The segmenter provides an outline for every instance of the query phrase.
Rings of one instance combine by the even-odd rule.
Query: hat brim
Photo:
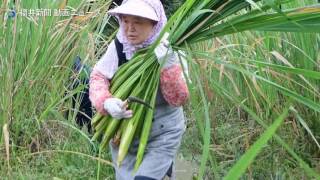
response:
[[[115,16],[123,14],[124,15],[131,15],[140,17],[152,20],[157,22],[160,20],[158,16],[152,7],[142,1],[137,1],[142,3],[138,3],[135,1],[129,1],[113,9],[108,11],[108,14]]]

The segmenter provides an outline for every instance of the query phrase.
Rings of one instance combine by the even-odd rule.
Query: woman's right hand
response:
[[[133,113],[132,110],[127,110],[127,106],[125,102],[118,98],[107,98],[104,102],[104,108],[108,113],[110,115],[114,118],[119,120],[125,118],[131,118]]]

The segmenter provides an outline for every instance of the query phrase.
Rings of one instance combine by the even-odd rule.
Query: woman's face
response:
[[[131,44],[136,45],[143,43],[144,41],[148,39],[152,32],[155,24],[155,22],[151,20],[144,18],[136,16],[127,15],[123,15],[121,16],[122,26],[123,24],[125,34],[128,40]]]

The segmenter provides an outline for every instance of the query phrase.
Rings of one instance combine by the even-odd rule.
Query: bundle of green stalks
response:
[[[175,51],[181,48],[188,49],[190,44],[221,36],[249,30],[268,31],[301,32],[315,32],[319,31],[320,26],[319,22],[320,18],[320,6],[307,7],[284,11],[278,8],[282,3],[281,1],[237,0],[206,0],[202,1],[192,0],[187,0],[176,12],[169,20],[166,26],[155,43],[150,47],[137,52],[133,58],[126,64],[121,67],[114,77],[111,83],[111,92],[114,96],[124,100],[129,96],[136,96],[148,102],[154,107],[156,94],[158,89],[161,65],[157,63],[153,50],[160,41],[165,32],[170,32],[169,41]],[[127,153],[132,141],[136,137],[140,140],[135,167],[136,170],[142,161],[150,130],[152,123],[153,110],[136,104],[130,104],[128,108],[133,110],[134,114],[132,118],[122,121],[116,120],[109,116],[105,117],[98,113],[91,122],[95,128],[94,140],[101,140],[101,150],[105,148],[110,140],[114,137],[114,141],[120,141],[119,153],[117,162],[120,166]],[[250,6],[254,9],[251,11],[243,11]]]

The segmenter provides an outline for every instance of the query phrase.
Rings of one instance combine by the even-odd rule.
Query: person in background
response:
[[[173,166],[175,157],[179,148],[182,136],[185,130],[185,125],[184,114],[182,106],[187,101],[189,94],[179,61],[176,53],[173,52],[165,39],[155,48],[155,54],[160,65],[165,59],[165,63],[162,67],[160,77],[160,83],[155,106],[155,111],[153,117],[153,122],[144,158],[138,170],[134,172],[134,167],[139,140],[135,139],[131,145],[128,153],[121,166],[117,167],[115,163],[117,158],[118,146],[110,140],[110,147],[113,161],[115,165],[116,180],[158,180],[162,179],[167,175],[174,180]],[[164,26],[167,20],[162,3],[158,0],[125,0],[121,5],[113,9],[109,10],[109,14],[117,18],[120,27],[115,39],[110,43],[106,52],[96,64],[91,72],[89,86],[89,97],[93,106],[95,107],[97,111],[105,115],[109,115],[118,120],[125,120],[131,117],[134,112],[129,109],[122,108],[124,104],[123,100],[113,96],[109,90],[111,81],[120,66],[129,61],[137,50],[148,46],[155,42]]]

